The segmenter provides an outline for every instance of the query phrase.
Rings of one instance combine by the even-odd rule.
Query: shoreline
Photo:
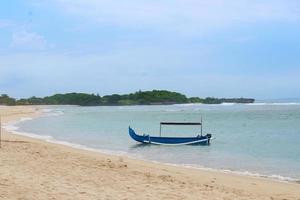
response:
[[[300,184],[292,182],[285,182],[263,177],[256,177],[231,173],[227,173],[217,170],[212,169],[212,170],[188,167],[150,161],[133,158],[126,155],[113,155],[98,151],[92,151],[85,149],[74,148],[74,147],[47,141],[40,139],[17,135],[4,131],[3,149],[7,145],[8,141],[13,140],[26,142],[51,148],[54,152],[58,148],[63,153],[67,152],[76,157],[76,154],[84,155],[85,158],[91,157],[104,159],[104,165],[109,167],[114,171],[116,167],[118,168],[125,168],[125,171],[132,167],[136,173],[136,171],[146,177],[146,183],[149,178],[153,178],[157,181],[163,183],[178,182],[174,185],[178,186],[181,179],[187,177],[202,186],[199,194],[205,194],[209,191],[213,191],[216,195],[214,199],[223,195],[225,200],[227,192],[230,196],[234,195],[238,198],[252,199],[251,195],[269,198],[271,197],[277,199],[276,195],[280,194],[287,189],[290,192],[284,194],[287,199],[298,199],[295,197],[300,197]],[[21,107],[8,107],[4,108],[9,114],[3,117],[5,123],[19,120],[23,117],[36,117],[42,115],[41,108],[48,108],[44,106],[31,106],[25,107],[19,106]],[[228,189],[224,192],[214,188],[214,184],[220,184],[219,187],[224,187]],[[248,196],[238,192],[233,192],[236,190],[240,190],[251,191]],[[201,178],[205,177],[205,181],[198,181],[193,177],[196,173],[196,176]],[[265,191],[265,188],[274,187],[278,189],[275,191],[271,190]],[[226,185],[233,182],[238,182],[239,184],[233,184],[232,189]],[[90,165],[84,170],[90,170],[94,165]],[[152,177],[151,173],[157,173],[160,175]],[[254,188],[258,185],[264,186],[263,191],[260,187]],[[247,187],[240,188],[240,184],[247,185]],[[259,190],[261,194],[256,194],[255,190]],[[187,181],[184,185],[188,185],[192,182]],[[2,197],[1,190],[1,183],[0,186],[0,197]],[[131,182],[135,182],[137,181],[134,177]],[[2,171],[1,164],[0,166],[0,176]],[[151,168],[155,168],[154,172],[152,172]],[[157,198],[162,198],[158,194]],[[181,176],[177,177],[178,172]],[[3,106],[0,110],[3,112]],[[84,166],[84,163],[78,163]],[[150,184],[151,188],[155,186]],[[57,167],[54,163],[53,167]],[[85,177],[89,179],[93,177]],[[175,189],[171,189],[171,193]],[[198,199],[196,195],[194,199]],[[148,170],[143,170],[144,167]],[[160,177],[161,173],[164,176]],[[210,197],[204,196],[208,199]],[[113,199],[117,197],[114,195]]]
[[[255,173],[250,171],[238,171],[226,169],[222,169],[200,166],[201,165],[180,164],[164,162],[142,158],[139,158],[122,151],[114,151],[106,149],[102,149],[89,147],[85,145],[74,143],[68,141],[58,140],[49,135],[40,135],[32,133],[19,131],[19,127],[17,125],[23,121],[32,120],[37,117],[41,117],[48,114],[52,116],[57,116],[62,115],[62,112],[60,111],[53,112],[53,110],[49,109],[49,106],[41,106],[46,107],[38,115],[33,118],[28,117],[24,117],[17,121],[9,122],[9,124],[4,125],[3,128],[4,129],[12,134],[31,138],[41,140],[41,141],[55,144],[62,145],[72,148],[96,153],[105,154],[109,156],[123,156],[130,159],[139,160],[146,162],[149,162],[169,166],[180,167],[190,169],[202,170],[214,172],[220,172],[225,174],[259,178],[275,181],[282,182],[288,182],[300,184],[300,180],[293,178],[280,175],[276,174],[268,175],[259,173]]]
[[[15,126],[19,123],[29,120],[33,120],[35,118],[22,118],[21,120],[14,122],[9,125],[4,125],[3,128],[9,133],[23,137],[28,137],[28,138],[40,140],[40,141],[54,144],[61,145],[75,149],[96,153],[104,154],[108,156],[123,156],[129,159],[133,159],[138,161],[149,162],[168,166],[179,167],[189,169],[202,170],[214,172],[218,172],[231,175],[235,175],[247,177],[251,177],[258,178],[287,183],[295,183],[300,184],[300,180],[293,178],[280,175],[272,174],[274,175],[268,175],[246,171],[237,171],[226,169],[211,168],[202,166],[185,164],[178,164],[145,159],[136,157],[125,152],[94,148],[79,144],[61,140],[57,140],[51,136],[47,135],[44,136],[26,132],[18,131],[19,127]],[[12,127],[5,127],[10,126]]]

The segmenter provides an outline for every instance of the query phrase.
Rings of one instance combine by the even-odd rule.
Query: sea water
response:
[[[46,140],[100,151],[131,156],[136,158],[190,167],[214,169],[246,174],[263,176],[292,181],[300,180],[300,103],[265,103],[243,104],[226,104],[214,105],[192,104],[153,106],[114,106],[92,107],[64,106],[53,106],[43,111],[46,113],[41,117],[31,120],[24,120],[18,124],[18,132],[28,133],[32,136],[46,139]],[[203,117],[203,133],[211,133],[215,138],[209,146],[192,146],[188,145],[176,146],[141,145],[132,140],[127,133],[129,125],[139,134],[159,135],[159,122],[164,121],[199,122]],[[200,134],[200,127],[178,126],[163,126],[162,131],[162,136],[194,136]]]

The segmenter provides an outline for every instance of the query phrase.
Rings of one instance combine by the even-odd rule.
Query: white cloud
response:
[[[13,48],[19,49],[32,50],[43,50],[47,48],[48,44],[45,38],[37,33],[33,32],[29,32],[24,30],[16,32],[15,31],[12,35],[12,41],[10,46]]]
[[[135,0],[112,0],[108,1],[100,0],[47,0],[60,8],[62,12],[77,16],[84,19],[89,23],[112,24],[122,26],[144,27],[175,31],[188,32],[206,31],[212,29],[220,28],[242,23],[262,21],[299,21],[300,17],[300,5],[299,1],[273,0],[195,0],[171,0],[157,1]]]

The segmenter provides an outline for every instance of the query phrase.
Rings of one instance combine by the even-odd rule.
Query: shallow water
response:
[[[114,153],[120,153],[143,159],[187,166],[229,170],[249,174],[263,175],[286,180],[300,180],[300,103],[257,103],[255,104],[246,104],[198,105],[194,104],[159,106],[132,106],[98,107],[54,106],[45,111],[45,116],[32,120],[21,121],[18,125],[19,131],[33,133],[60,141],[64,141]],[[159,135],[159,121],[200,121],[203,116],[204,132],[212,133],[216,139],[212,141],[210,146],[173,146],[139,145],[128,136],[128,128],[129,124],[139,134]],[[164,136],[193,136],[200,133],[199,127],[163,127],[162,132]]]

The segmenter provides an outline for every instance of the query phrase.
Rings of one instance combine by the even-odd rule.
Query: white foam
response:
[[[34,118],[27,117],[22,117],[19,121],[21,122],[31,120]]]
[[[54,111],[48,114],[48,116],[60,116],[64,114],[64,112],[59,110],[55,110],[57,111]]]
[[[281,102],[281,103],[279,102],[275,103],[277,102],[271,103],[262,102],[258,103],[250,103],[245,105],[260,106],[275,106],[273,105],[278,106],[289,106],[294,105],[299,106],[300,104],[300,102],[283,102],[285,103]]]
[[[46,108],[48,109],[43,109],[42,111],[44,114],[44,116],[59,116],[64,114],[64,112],[58,109],[52,109]]]
[[[128,153],[121,151],[114,151],[101,149],[93,148],[83,145],[69,142],[65,141],[57,140],[51,137],[51,138],[45,140],[48,142],[63,145],[71,147],[77,149],[85,150],[94,152],[103,153],[111,155],[115,155],[122,156],[126,155]]]
[[[49,135],[40,135],[32,133],[18,131],[19,129],[19,127],[15,125],[23,121],[32,120],[32,118],[21,118],[20,120],[15,122],[9,123],[4,124],[3,129],[4,129],[9,132],[16,135],[19,135],[28,137],[42,140],[47,142],[52,143],[68,146],[76,149],[80,149],[89,151],[103,153],[111,155],[115,155],[119,156],[123,155],[123,156],[127,154],[126,152],[118,151],[105,150],[88,147],[84,145],[73,143],[66,141],[57,140],[51,136]]]
[[[16,126],[18,123],[30,120],[34,119],[33,118],[27,117],[23,117],[18,120],[18,121],[6,123],[3,123],[3,128],[8,131],[11,132],[15,131],[19,129],[20,128]]]
[[[175,110],[177,109],[165,109],[167,110],[162,110],[162,112],[180,112],[185,111],[181,109]]]
[[[242,171],[226,170],[220,170],[226,173],[232,174],[236,174],[245,176],[254,177],[258,177],[271,179],[285,182],[295,182],[299,180],[294,178],[289,177],[285,177],[280,175],[266,175],[258,173],[255,173],[247,171]]]
[[[244,105],[258,106],[267,105],[267,103],[248,103]]]
[[[245,103],[229,103],[223,102],[225,103],[217,104],[204,104],[200,103],[182,104],[175,104],[174,106],[180,107],[184,107],[201,106],[226,106],[243,105],[260,106],[272,106],[276,105],[281,106],[287,106],[294,105],[299,106],[300,104],[300,102],[263,102]]]
[[[203,170],[208,171],[219,172],[227,174],[232,174],[250,177],[265,178],[274,180],[282,182],[298,182],[299,180],[294,178],[282,176],[280,175],[267,175],[256,173],[251,172],[247,171],[239,171],[224,169],[218,169],[200,166],[201,165],[196,165],[178,164],[164,163],[155,161],[151,161],[153,162],[172,166],[188,168],[195,169]]]
[[[291,102],[289,103],[272,103],[272,105],[300,105],[300,102]]]
[[[14,126],[16,125],[8,124],[4,124],[3,127],[3,129],[8,130],[6,131],[11,132],[19,129],[19,127]]]
[[[42,109],[42,112],[46,113],[51,112],[54,110],[52,109],[46,108],[48,109]]]
[[[15,131],[11,131],[11,133],[18,135],[26,136],[29,137],[33,138],[40,139],[48,141],[54,138],[52,136],[44,135],[39,135],[26,132]]]
[[[16,131],[20,128],[14,125],[6,125],[2,127],[11,133],[18,135],[24,136],[32,138],[39,139],[46,141],[46,142],[58,144],[72,147],[73,148],[85,150],[102,153],[113,155],[125,155],[128,153],[120,151],[115,151],[105,150],[88,147],[84,145],[73,143],[66,141],[57,140],[51,136],[47,135],[41,135],[25,132]]]
[[[175,104],[170,106],[186,107],[195,106],[200,105],[204,105],[206,104],[198,103],[190,103],[186,104]]]
[[[236,103],[224,103],[226,102],[222,103],[219,105],[226,106],[230,106],[238,104]]]

